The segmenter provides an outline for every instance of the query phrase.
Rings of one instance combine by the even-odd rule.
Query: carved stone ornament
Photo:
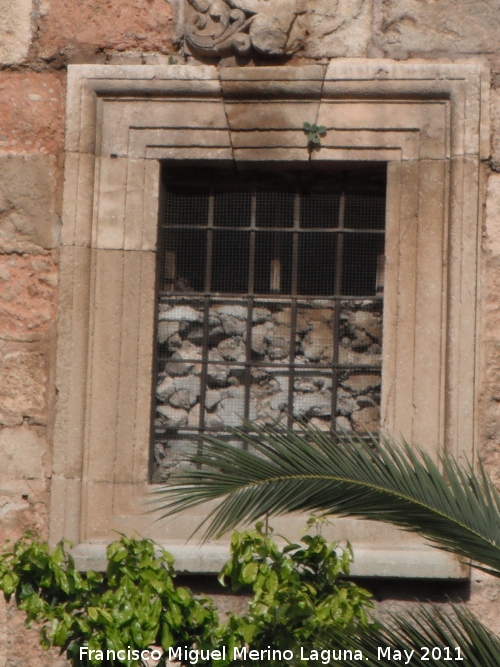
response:
[[[252,48],[268,55],[278,55],[297,51],[302,45],[301,39],[290,38],[290,31],[297,17],[306,13],[307,0],[187,0],[185,34],[186,42],[193,53],[209,56],[232,55],[247,55]]]
[[[235,52],[240,55],[247,55],[252,47],[248,30],[256,12],[246,12],[236,6],[232,0],[187,0],[194,10],[187,19],[185,29],[185,39],[192,52],[199,55],[216,56],[226,55]]]

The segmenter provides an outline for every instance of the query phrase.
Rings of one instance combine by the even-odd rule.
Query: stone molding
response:
[[[147,506],[155,291],[155,260],[160,162],[177,160],[296,163],[340,161],[385,161],[388,171],[386,273],[384,324],[382,424],[389,433],[401,434],[432,452],[439,442],[454,455],[471,457],[475,431],[475,360],[479,179],[479,159],[489,156],[488,87],[481,84],[486,74],[476,65],[401,64],[390,61],[333,61],[328,67],[222,68],[183,66],[69,66],[57,368],[58,401],[55,431],[51,510],[51,540],[72,539],[82,566],[102,551],[117,531],[147,534],[180,554],[179,569],[189,569],[191,548],[182,546],[207,511],[199,509],[165,524],[155,523],[143,514]],[[383,576],[390,561],[390,576],[465,577],[467,571],[449,556],[424,548],[417,539],[374,524],[344,520],[335,524],[336,536],[351,539],[358,555],[353,572],[367,576]],[[305,120],[328,126],[321,150],[309,155],[302,126]],[[215,571],[223,558],[216,544],[217,558],[207,552],[203,571]],[[303,520],[289,519],[286,526],[299,526]],[[287,529],[281,519],[275,522],[278,531]]]

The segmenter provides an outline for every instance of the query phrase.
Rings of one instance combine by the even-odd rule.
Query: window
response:
[[[249,169],[236,175],[218,170],[180,169],[178,165],[164,170],[160,231],[157,372],[153,481],[159,482],[177,454],[198,432],[221,433],[224,426],[240,426],[245,419],[278,422],[307,421],[321,429],[376,431],[379,427],[381,388],[382,305],[385,220],[385,165],[338,170],[334,168],[265,173]]]
[[[179,570],[215,573],[227,557],[224,543],[189,546],[184,543],[205,516],[206,508],[191,511],[173,523],[148,522],[143,513],[151,486],[150,451],[153,399],[155,330],[161,333],[157,320],[157,250],[161,169],[179,214],[170,218],[161,283],[166,310],[203,308],[203,319],[188,326],[201,377],[203,361],[207,382],[198,391],[205,391],[203,419],[218,413],[207,405],[207,394],[232,388],[208,382],[208,372],[218,367],[228,382],[234,367],[241,392],[230,413],[238,419],[261,388],[257,378],[245,393],[245,374],[266,373],[272,385],[291,371],[295,380],[264,400],[283,392],[291,405],[306,406],[315,379],[337,374],[338,406],[345,369],[322,356],[321,348],[341,352],[351,347],[356,363],[348,370],[353,376],[372,375],[358,359],[371,353],[362,334],[352,350],[353,333],[343,331],[338,347],[330,345],[335,321],[342,328],[342,308],[360,297],[379,304],[383,281],[383,330],[380,429],[401,435],[434,453],[437,443],[453,454],[471,456],[475,432],[476,379],[475,358],[480,159],[489,159],[488,98],[482,70],[475,65],[418,64],[352,59],[305,67],[120,66],[76,65],[68,67],[68,102],[56,370],[57,400],[54,431],[50,532],[53,543],[64,537],[73,541],[79,567],[102,567],[106,544],[120,532],[148,534],[174,553]],[[352,539],[356,553],[355,574],[370,576],[464,577],[464,570],[455,560],[407,536],[369,524],[340,520],[334,525],[339,537]],[[350,239],[369,235],[372,240],[383,235],[375,223],[349,231],[351,196],[372,196],[364,187],[383,183],[385,173],[385,268],[377,262],[382,248],[370,245],[369,279],[351,270]],[[201,346],[212,310],[226,307],[237,333],[236,359],[208,358],[224,340]],[[258,307],[286,321],[285,308],[297,308],[295,339],[285,325],[282,348],[262,335],[260,349],[247,353],[255,328],[270,321],[252,322]],[[308,364],[296,364],[304,354],[306,331],[300,332],[299,311],[313,312],[315,300],[324,302],[328,346],[318,337]],[[175,176],[180,166],[202,167],[202,179],[211,178],[213,197],[194,170],[191,189],[202,194],[182,212],[184,175]],[[305,119],[328,127],[319,152],[309,154],[302,128]],[[234,251],[227,253],[228,239],[238,250],[238,280],[228,285],[223,269],[234,261]],[[255,253],[254,289],[248,289],[248,272],[239,269]],[[336,292],[335,271],[323,280],[327,260],[342,273],[341,293]],[[227,164],[245,176],[238,183],[226,171],[221,181],[215,172]],[[342,171],[357,186],[344,194],[336,184]],[[180,241],[182,232],[203,240],[193,256],[193,243]],[[273,227],[277,201],[289,217]],[[233,221],[231,198],[243,201],[236,225]],[[334,227],[314,227],[323,214]],[[168,443],[171,434],[159,428],[158,441]],[[334,261],[343,238],[342,268]],[[332,414],[306,416],[327,423]],[[326,197],[332,216],[316,202]],[[218,244],[208,247],[209,234],[223,240]],[[210,292],[204,289],[211,257]],[[344,210],[344,229],[339,230],[340,210]],[[280,355],[295,355],[295,365]],[[300,239],[294,256],[294,233]],[[377,404],[376,386],[369,397]],[[233,316],[238,305],[243,319]]]

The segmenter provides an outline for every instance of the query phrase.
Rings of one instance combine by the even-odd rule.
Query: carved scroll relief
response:
[[[301,41],[290,37],[291,29],[297,17],[306,13],[306,5],[309,0],[187,0],[187,18],[185,28],[186,41],[192,52],[199,55],[214,56],[234,54],[247,55],[252,48],[261,53],[269,55],[278,55],[295,52],[301,45]]]
[[[246,12],[225,0],[187,0],[194,11],[187,19],[185,29],[185,38],[191,50],[196,54],[210,56],[225,55],[234,52],[240,55],[247,55],[252,47],[248,30],[256,12]]]
[[[240,55],[246,55],[252,49],[248,30],[253,19],[252,15],[247,13],[235,6],[231,6],[224,0],[188,0],[190,5],[195,10],[186,22],[186,40],[191,50],[200,55],[214,56],[230,54],[234,51]]]

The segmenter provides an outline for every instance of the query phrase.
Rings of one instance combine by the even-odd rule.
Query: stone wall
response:
[[[290,412],[296,420],[309,423],[322,430],[336,429],[361,433],[367,430],[376,433],[379,424],[380,388],[381,384],[382,302],[373,300],[339,301],[338,313],[333,300],[299,299],[294,323],[295,341],[291,340],[293,310],[287,301],[259,300],[249,312],[245,301],[213,303],[208,312],[208,352],[203,356],[204,305],[202,299],[173,297],[160,304],[158,319],[159,367],[155,428],[156,436],[154,481],[162,481],[162,468],[169,466],[194,430],[199,429],[201,409],[203,427],[218,433],[225,425],[237,427],[242,425],[246,410],[248,418],[266,423],[282,423]],[[290,375],[287,365],[291,362],[294,367],[293,390],[290,393]],[[327,367],[335,362],[343,367],[334,375]],[[337,342],[335,334],[335,317],[339,318]],[[246,371],[245,362],[254,364]]]
[[[62,187],[63,181],[66,64],[70,62],[103,63],[122,58],[124,51],[141,63],[148,57],[172,52],[172,8],[163,0],[115,1],[85,0],[77,3],[65,0],[0,0],[0,543],[20,537],[26,529],[34,529],[47,538],[51,466],[51,434],[54,421],[56,320]],[[46,653],[39,648],[37,633],[24,628],[22,615],[1,599],[0,604],[0,667],[30,664],[36,667],[67,663],[56,652]]]
[[[197,53],[182,43],[183,19],[193,8],[175,0],[0,0],[0,542],[16,538],[30,527],[47,536],[51,467],[51,438],[57,389],[55,382],[56,315],[63,167],[66,64],[73,63],[178,63],[211,62],[222,67],[251,64],[312,64],[334,58],[387,58],[433,62],[480,62],[491,70],[491,158],[483,163],[482,208],[484,215],[481,262],[478,373],[479,395],[476,448],[494,479],[500,482],[500,169],[500,14],[496,5],[465,0],[277,0],[248,0],[236,3],[246,17],[254,17],[248,30],[251,50],[242,41],[241,52],[223,49],[217,54]],[[34,633],[23,630],[20,616],[0,603],[0,665],[54,665],[59,658],[39,651]],[[475,573],[470,590],[471,607],[500,632],[498,584]],[[241,341],[233,336],[217,342],[222,358],[237,354]],[[226,386],[211,390],[219,393],[214,415],[233,399],[228,374]],[[354,409],[343,416],[352,420],[352,413],[375,406],[359,404],[360,391],[353,395],[347,386],[345,400]],[[186,405],[173,405],[173,393],[160,393],[163,404],[189,414]],[[262,332],[261,343],[271,355],[274,337]],[[275,386],[266,398],[270,404],[283,390]],[[177,400],[189,398],[176,388]],[[177,350],[186,345],[187,331]],[[325,387],[316,386],[313,393],[320,394]],[[305,386],[295,390],[306,395]],[[255,325],[266,327],[266,320]],[[302,346],[308,333],[303,331]]]

